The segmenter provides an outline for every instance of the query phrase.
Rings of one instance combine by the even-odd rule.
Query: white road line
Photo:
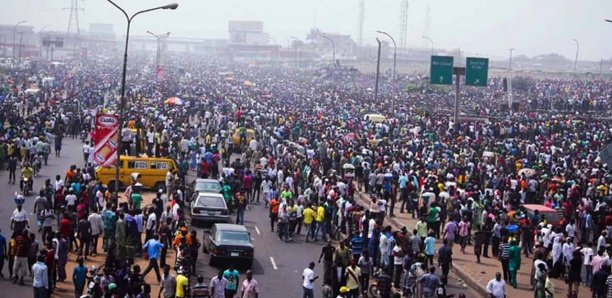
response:
[[[260,235],[260,232],[257,226],[255,226],[256,233],[259,235]]]
[[[278,270],[278,268],[273,257],[270,257],[270,260],[272,264],[272,266],[274,270]]]

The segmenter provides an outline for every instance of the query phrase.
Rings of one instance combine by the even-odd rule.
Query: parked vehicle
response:
[[[229,222],[229,209],[222,195],[218,193],[200,193],[191,204],[191,220],[192,224],[200,222]]]
[[[167,172],[172,170],[177,169],[176,163],[172,159],[164,158],[140,157],[128,156],[121,156],[120,159],[121,164],[119,182],[119,188],[126,187],[132,183],[132,173],[139,173],[138,182],[142,184],[143,188],[152,189],[156,191],[160,189],[165,191],[165,179]],[[102,184],[108,185],[109,189],[114,189],[116,182],[115,167],[98,167],[95,174]]]
[[[209,263],[212,267],[218,264],[226,264],[231,263],[239,265],[244,265],[248,268],[252,267],[254,256],[254,248],[250,238],[250,234],[243,225],[229,224],[214,224],[211,230],[204,235],[204,250],[210,254]]]

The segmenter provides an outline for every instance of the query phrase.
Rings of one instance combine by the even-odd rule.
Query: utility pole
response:
[[[510,55],[509,53],[509,65],[508,69],[511,70],[512,70],[512,60],[514,48],[510,48],[509,51]]]
[[[390,38],[393,43],[394,47],[393,58],[393,79],[395,82],[396,78],[396,53],[397,47],[396,43],[394,39],[389,33],[382,31],[376,31],[377,33],[385,35]]]
[[[455,128],[459,128],[459,110],[460,90],[460,86],[461,76],[466,74],[465,73],[465,67],[453,67],[453,73],[455,76],[455,94],[454,111],[454,115],[453,120]]]
[[[576,75],[577,66],[577,62],[579,53],[579,44],[577,40],[576,39],[572,39],[576,44],[576,49],[574,65],[574,71],[573,69],[574,75]]]
[[[381,47],[381,42],[377,37],[376,40],[378,45],[377,64],[376,73],[375,88],[374,97],[374,101],[377,102],[378,96],[378,89],[379,81],[380,67]]]

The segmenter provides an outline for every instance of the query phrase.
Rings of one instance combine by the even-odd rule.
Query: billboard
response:
[[[94,144],[93,159],[93,163],[101,166],[110,167],[114,165],[117,159],[117,153],[119,142],[119,118],[117,115],[97,114],[95,124]]]

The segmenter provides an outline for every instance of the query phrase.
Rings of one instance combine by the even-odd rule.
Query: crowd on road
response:
[[[591,116],[599,110],[609,110],[611,84],[605,81],[536,80],[531,90],[513,90],[522,110],[513,112],[499,108],[505,100],[502,80],[492,79],[486,89],[467,88],[463,93],[462,111],[479,117],[453,124],[446,109],[454,98],[444,88],[431,88],[417,76],[383,77],[376,103],[372,94],[374,77],[343,67],[298,70],[264,67],[229,66],[192,57],[170,61],[165,77],[151,81],[143,60],[135,59],[127,89],[127,125],[121,131],[121,142],[126,154],[175,158],[178,168],[167,173],[165,187],[149,205],[142,206],[142,191],[136,182],[118,195],[96,179],[88,132],[95,114],[116,111],[119,66],[107,61],[92,60],[20,72],[5,69],[0,75],[1,121],[0,161],[6,164],[12,184],[17,172],[33,181],[37,170],[47,163],[52,146],[59,157],[64,136],[83,139],[84,164],[73,165],[53,181],[34,182],[35,210],[39,234],[22,206],[24,197],[17,194],[7,251],[11,279],[22,284],[31,267],[37,297],[46,297],[58,282],[69,280],[65,268],[70,255],[79,263],[72,276],[76,293],[83,293],[86,284],[92,283],[91,297],[148,297],[152,293],[143,278],[153,269],[166,297],[185,297],[190,278],[199,282],[190,289],[192,295],[200,285],[216,297],[232,297],[241,287],[248,297],[256,297],[260,287],[251,279],[226,287],[233,270],[205,284],[195,269],[201,243],[186,219],[186,179],[190,174],[222,180],[222,194],[242,225],[249,205],[262,200],[269,211],[271,231],[278,233],[281,242],[322,240],[323,297],[359,297],[375,277],[380,297],[391,297],[394,288],[405,295],[442,296],[452,262],[452,245],[473,246],[478,262],[481,256],[500,258],[500,274],[486,286],[493,297],[503,297],[506,282],[515,288],[522,257],[534,256],[533,286],[538,297],[551,296],[552,278],[563,278],[572,293],[583,283],[589,285],[596,297],[604,297],[609,285],[612,221],[609,202],[610,170],[600,153],[610,141],[612,130],[610,119]],[[419,221],[414,228],[395,230],[385,221],[398,212],[407,212]],[[99,237],[107,260],[102,268],[85,269],[88,254],[97,254]],[[304,297],[312,297],[314,263],[303,274]],[[557,217],[528,210],[524,204],[542,205],[558,211]],[[166,264],[167,249],[176,250],[176,264]],[[150,263],[144,271],[133,260],[146,256]],[[165,97],[181,97],[181,104],[164,102]],[[444,245],[436,251],[436,239],[443,239]],[[240,152],[240,159],[229,160],[233,152]],[[370,205],[362,205],[362,195],[368,196]],[[53,77],[54,81],[44,84],[42,77]],[[328,240],[341,240],[336,248]],[[380,113],[382,119],[366,116]],[[176,277],[168,271],[175,266]]]

